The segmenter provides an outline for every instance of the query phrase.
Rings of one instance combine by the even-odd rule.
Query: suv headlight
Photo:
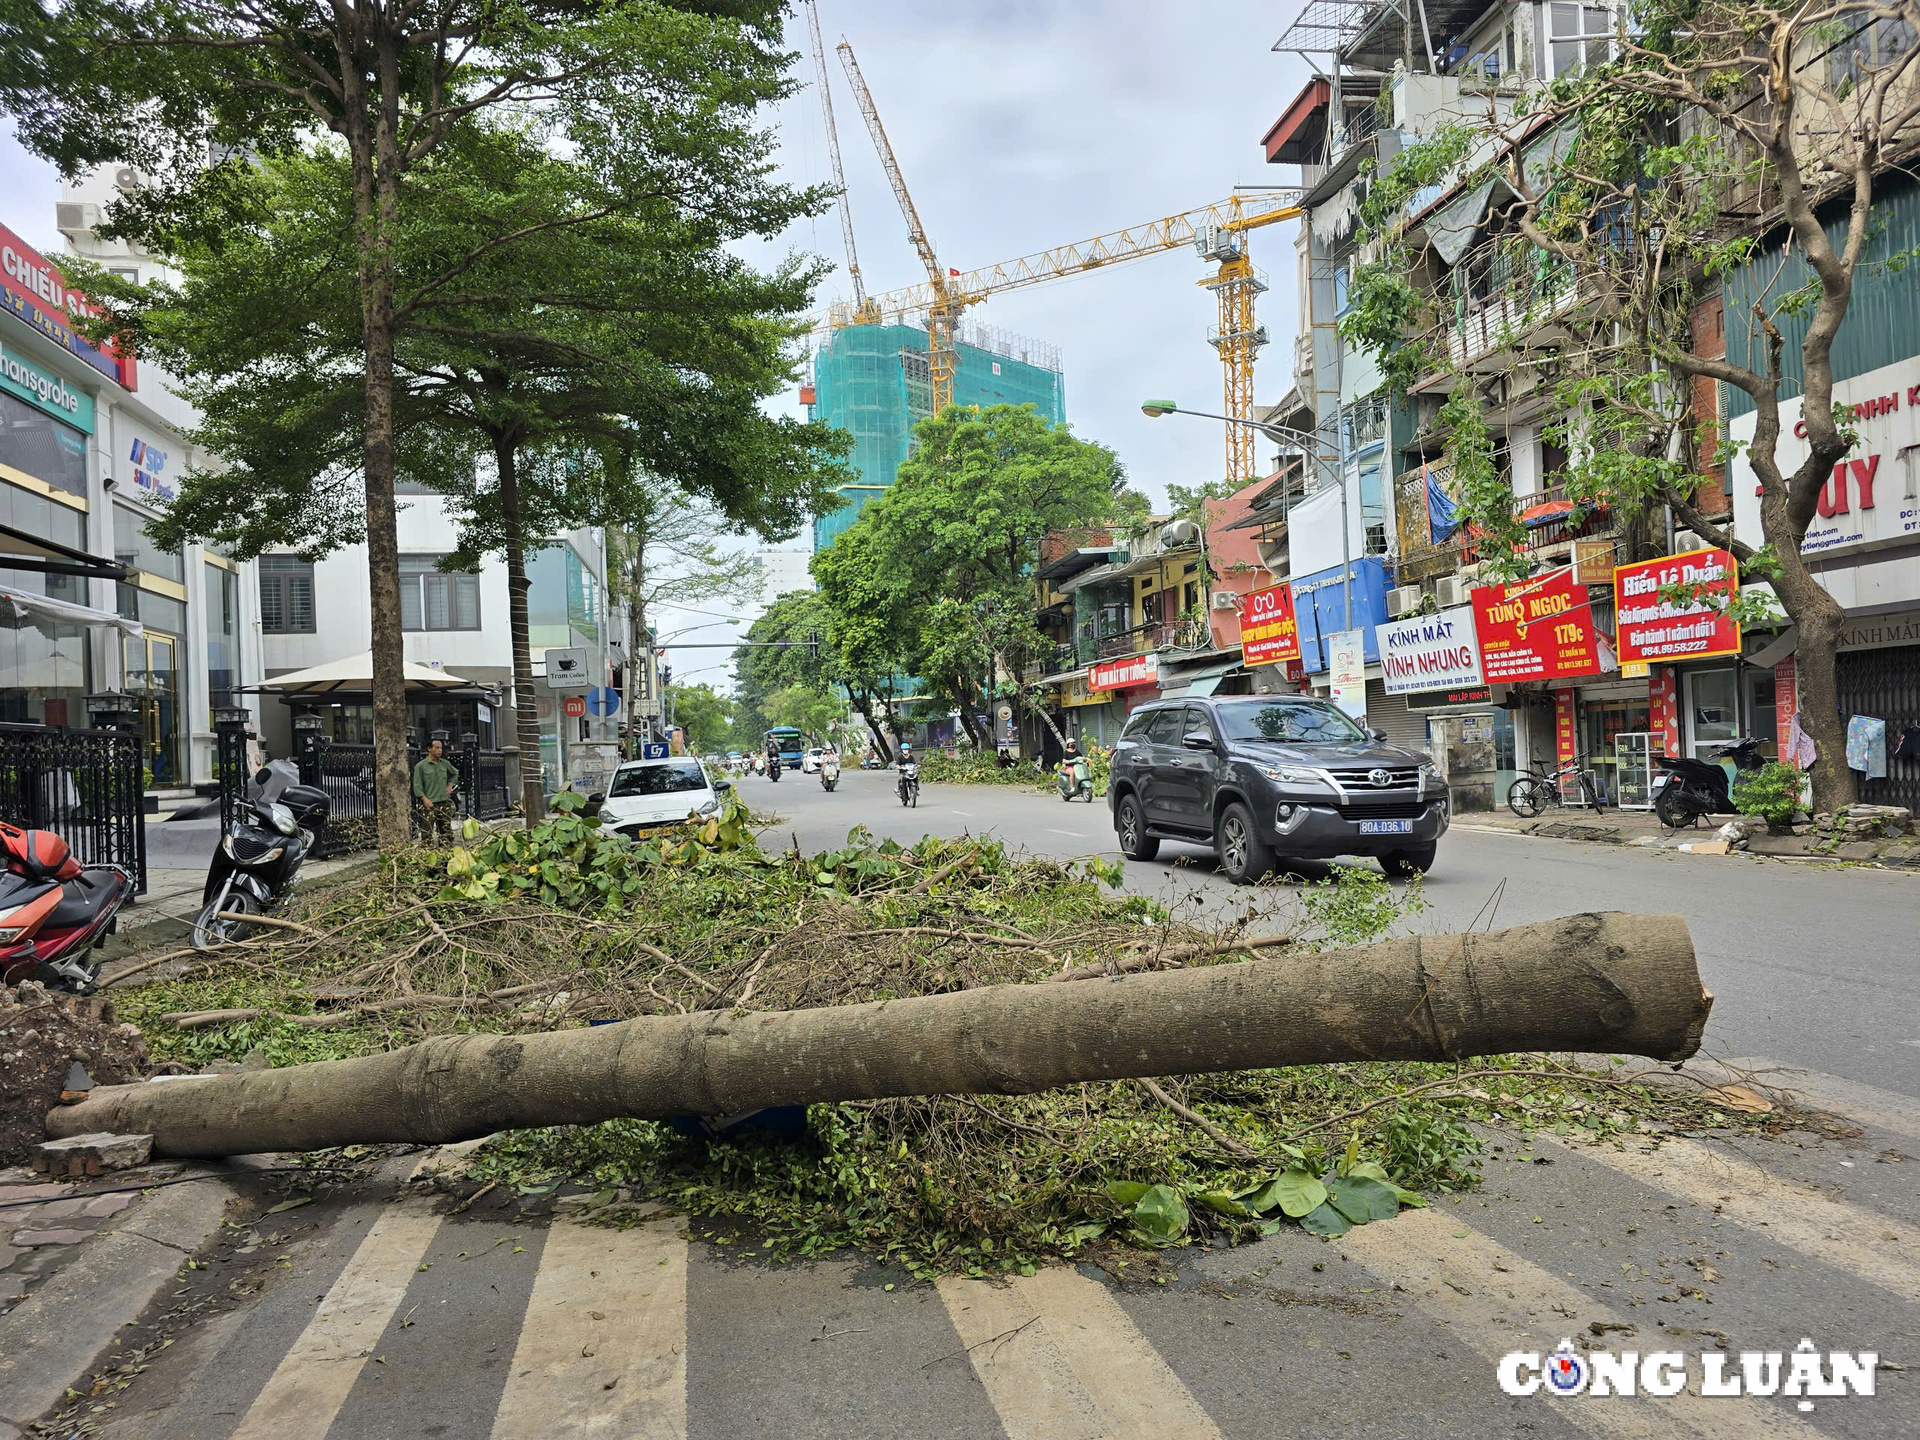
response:
[[[1430,761],[1420,763],[1418,768],[1420,779],[1423,785],[1429,781],[1439,785],[1444,783],[1436,764]]]
[[[1261,774],[1270,780],[1287,785],[1330,788],[1322,771],[1314,767],[1281,766],[1259,766]]]

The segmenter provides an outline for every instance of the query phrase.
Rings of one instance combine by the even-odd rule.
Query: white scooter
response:
[[[837,787],[841,768],[838,755],[829,750],[821,757],[818,768],[819,780],[823,790],[830,793]]]

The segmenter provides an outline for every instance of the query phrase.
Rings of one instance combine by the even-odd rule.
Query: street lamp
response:
[[[1259,421],[1210,413],[1185,410],[1172,400],[1152,399],[1142,403],[1141,410],[1148,418],[1159,418],[1168,414],[1177,413],[1255,428],[1280,444],[1296,446],[1306,452],[1311,452],[1322,469],[1332,468],[1326,457],[1320,453],[1319,438],[1285,426]],[[1353,629],[1353,611],[1351,589],[1351,546],[1348,525],[1348,498],[1344,475],[1337,475],[1341,500],[1341,532],[1343,564],[1343,592],[1346,630]]]

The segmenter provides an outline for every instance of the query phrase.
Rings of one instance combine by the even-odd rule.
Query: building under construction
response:
[[[838,491],[849,503],[814,522],[814,548],[824,548],[851,525],[865,505],[890,486],[908,454],[913,426],[933,413],[927,329],[907,324],[863,324],[835,328],[814,355],[815,389],[809,417],[845,430],[855,442],[849,459],[859,478]],[[1064,381],[1057,347],[982,325],[962,323],[956,333],[952,403],[959,405],[1031,404],[1051,423],[1064,423]]]

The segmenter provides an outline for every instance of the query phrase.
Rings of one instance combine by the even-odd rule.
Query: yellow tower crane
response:
[[[875,322],[876,318],[867,299],[856,250],[855,237],[830,91],[829,74],[817,11],[817,4],[809,0],[806,6],[812,52],[814,60],[834,183],[838,193],[837,201],[849,274],[854,296],[853,308],[845,317],[846,323],[863,324]]]
[[[927,301],[916,310],[924,316],[929,336],[928,359],[932,412],[937,415],[951,403],[955,364],[954,335],[963,306],[949,297],[946,274],[927,237],[875,105],[849,43],[843,38],[836,48],[909,230],[909,237],[928,272]]]
[[[1257,192],[995,265],[951,276],[941,269],[926,242],[872,107],[844,41],[839,48],[849,70],[929,273],[929,282],[867,299],[869,323],[906,323],[919,316],[927,317],[930,353],[944,352],[944,388],[935,382],[934,413],[952,401],[954,326],[965,308],[1002,292],[1048,282],[1189,246],[1218,267],[1202,284],[1215,291],[1219,321],[1208,337],[1221,357],[1224,379],[1224,414],[1238,421],[1253,421],[1255,360],[1268,337],[1256,318],[1256,296],[1268,287],[1250,261],[1245,232],[1301,215],[1298,190]],[[1226,439],[1226,476],[1237,484],[1257,480],[1256,430],[1249,424],[1228,424]],[[833,325],[849,323],[843,310],[830,317]]]

